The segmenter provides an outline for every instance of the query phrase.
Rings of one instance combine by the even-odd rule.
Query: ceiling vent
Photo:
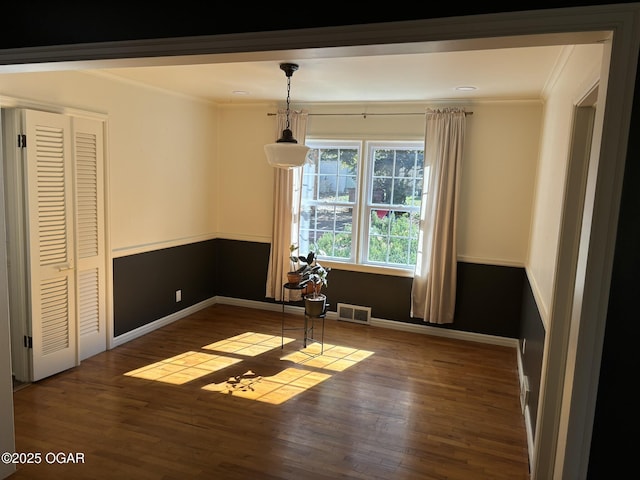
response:
[[[369,307],[351,305],[342,303],[337,303],[337,310],[338,320],[354,322],[354,323],[369,324],[371,316],[371,308]]]

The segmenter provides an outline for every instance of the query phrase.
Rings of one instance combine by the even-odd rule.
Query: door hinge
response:
[[[18,148],[26,148],[27,144],[27,139],[26,134],[18,134]]]
[[[25,335],[24,338],[24,347],[29,349],[33,348],[32,343],[32,337],[30,336]]]

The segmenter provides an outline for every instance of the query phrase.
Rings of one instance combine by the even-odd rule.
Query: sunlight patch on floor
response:
[[[331,375],[318,372],[293,368],[288,368],[270,377],[264,377],[257,375],[251,371],[245,372],[245,374],[230,378],[226,381],[218,384],[211,384],[202,388],[206,390],[234,396],[278,405],[328,379]]]
[[[321,345],[317,343],[313,343],[305,348],[282,357],[281,360],[290,361],[297,364],[334,371],[343,371],[374,354],[372,351],[363,350],[340,346],[325,344],[323,351]]]
[[[275,348],[281,348],[281,336],[276,336],[256,333],[254,332],[247,332],[201,347],[206,350],[212,350],[254,357],[267,352]],[[294,340],[286,337],[284,341],[285,344]]]
[[[162,382],[180,385],[225,368],[243,360],[239,359],[206,353],[190,351],[164,360],[147,365],[138,369],[127,372],[124,375],[143,379],[161,381]]]
[[[374,352],[330,344],[322,344],[312,341],[308,346],[281,357],[280,360],[299,365],[305,368],[288,367],[272,376],[264,377],[249,370],[242,374],[229,377],[221,383],[210,383],[201,389],[278,405],[323,382],[337,372],[343,371],[374,354]],[[255,357],[295,341],[293,338],[262,334],[254,332],[246,332],[201,347],[205,352],[189,351],[145,366],[125,373],[126,376],[178,385],[182,385],[231,366],[241,363],[244,359],[225,355],[232,354],[241,357]],[[213,350],[223,354],[213,354]]]

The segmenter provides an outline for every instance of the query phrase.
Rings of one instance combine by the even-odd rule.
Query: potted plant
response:
[[[290,270],[287,274],[287,280],[289,284],[299,284],[304,279],[303,274],[308,270],[308,266],[307,257],[300,256],[294,255],[294,254],[298,248],[296,245],[292,244],[289,248],[289,258],[291,262]]]
[[[324,267],[314,260],[312,263],[308,264],[309,268],[302,283],[306,286],[304,298],[305,302],[305,313],[310,316],[320,316],[325,312],[326,304],[326,296],[322,292],[322,287],[326,286],[328,282],[327,278],[331,268]]]

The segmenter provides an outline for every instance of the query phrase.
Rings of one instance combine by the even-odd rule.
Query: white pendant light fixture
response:
[[[281,137],[275,143],[265,145],[264,148],[269,164],[274,167],[288,169],[302,166],[306,161],[306,157],[309,147],[298,144],[290,128],[290,89],[291,77],[298,68],[298,64],[288,63],[282,63],[279,68],[284,71],[287,78],[286,121],[286,125]]]

